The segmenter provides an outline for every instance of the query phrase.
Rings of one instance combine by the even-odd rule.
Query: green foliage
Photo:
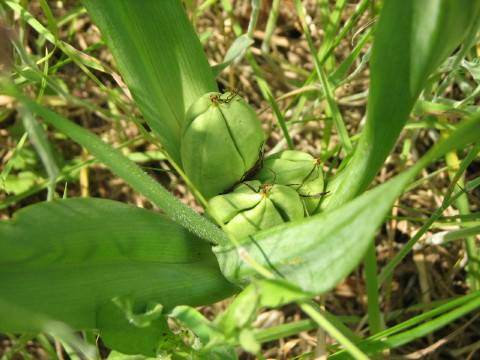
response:
[[[196,34],[184,11],[180,0],[148,0],[144,1],[112,0],[101,1],[91,0],[83,1],[95,24],[99,27],[136,102],[148,123],[160,140],[165,149],[176,163],[180,164],[180,145],[181,131],[185,121],[185,112],[196,99],[208,92],[217,90],[214,77]]]
[[[222,276],[208,244],[200,241],[183,228],[160,214],[112,201],[91,198],[60,200],[35,205],[20,211],[11,222],[0,222],[0,273],[2,284],[1,299],[10,302],[27,311],[65,322],[76,329],[98,328],[115,330],[120,325],[115,317],[100,316],[98,312],[100,307],[111,302],[113,298],[129,296],[137,311],[142,311],[149,302],[161,303],[166,310],[180,304],[198,305],[221,299],[235,290]],[[34,331],[28,322],[18,322],[15,313],[0,319],[0,330],[9,332]]]
[[[364,34],[352,53],[335,71],[331,53],[370,3],[362,0],[339,34],[340,14],[347,1],[340,1],[325,29],[326,39],[317,53],[300,0],[295,3],[316,69],[307,84],[317,75],[330,115],[340,138],[340,147],[347,156],[334,179],[325,178],[318,160],[307,154],[294,151],[279,152],[265,159],[254,181],[242,183],[231,192],[212,198],[206,210],[232,238],[204,217],[189,209],[124,155],[98,137],[26,96],[29,86],[38,87],[39,97],[52,89],[72,100],[48,76],[48,55],[42,74],[33,62],[23,61],[14,82],[2,83],[2,93],[14,97],[21,105],[28,134],[48,173],[51,193],[59,172],[44,130],[33,116],[37,116],[87,149],[91,155],[159,207],[165,215],[112,201],[96,199],[57,200],[21,209],[12,220],[0,222],[0,330],[7,332],[45,332],[58,337],[90,357],[91,349],[80,344],[71,330],[97,329],[106,345],[120,352],[112,352],[109,359],[133,359],[166,355],[176,358],[237,359],[236,346],[259,356],[262,342],[320,325],[344,348],[333,356],[363,359],[384,349],[394,348],[430,333],[480,307],[476,292],[381,332],[381,318],[377,288],[418,240],[416,235],[383,270],[378,282],[373,238],[395,202],[428,164],[449,152],[480,139],[480,112],[458,124],[447,126],[452,131],[413,166],[383,184],[365,192],[395,144],[423,90],[425,100],[416,109],[416,116],[432,109],[450,110],[454,107],[428,100],[441,63],[465,40],[471,46],[479,23],[480,3],[467,0],[385,1],[376,28],[371,56],[371,81],[366,124],[357,144],[348,135],[333,88],[342,83],[370,37],[370,31]],[[264,97],[271,104],[289,148],[294,148],[285,117],[250,49],[259,1],[254,1],[248,33],[242,35],[240,26],[233,24],[238,36],[222,63],[212,71],[180,1],[83,0],[89,13],[100,29],[137,104],[176,170],[195,186],[208,199],[239,183],[257,162],[264,137],[254,110],[238,97],[218,94],[214,74],[246,55]],[[369,305],[368,313],[371,337],[361,340],[336,318],[318,308],[310,299],[329,291],[359,265],[369,248],[366,271]],[[109,73],[100,62],[57,38],[59,29],[46,1],[40,2],[48,23],[48,29],[16,2],[9,0],[5,3],[45,39],[59,48],[102,88],[102,84],[88,69]],[[313,320],[262,336],[252,325],[259,311],[266,307],[277,307],[294,301]],[[238,292],[241,286],[245,288],[215,320],[209,320],[191,306],[209,304]],[[460,61],[469,49],[466,45],[446,66],[455,69],[460,65],[478,81],[476,63]],[[445,235],[451,239],[479,233],[476,226]],[[1,172],[2,181],[7,178],[18,156]],[[466,114],[465,103],[471,103],[477,88],[468,99],[455,103]],[[189,331],[171,331],[167,318]],[[327,150],[321,158],[329,158],[330,130],[325,129]],[[301,112],[306,98],[302,96],[296,105],[295,116]],[[223,0],[225,10],[232,15],[230,3]],[[322,200],[322,213],[303,218],[317,211]],[[328,2],[323,2],[322,14],[326,14]],[[367,50],[360,69],[370,57]],[[475,179],[466,190],[479,185]],[[20,152],[26,137],[16,146]],[[424,226],[425,232],[434,220]]]

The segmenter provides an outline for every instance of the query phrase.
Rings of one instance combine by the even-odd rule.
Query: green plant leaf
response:
[[[376,29],[371,59],[371,71],[366,124],[352,158],[347,166],[331,184],[330,189],[332,196],[323,203],[327,207],[336,207],[355,197],[364,191],[373,179],[393,147],[420,93],[423,89],[429,76],[455,49],[469,33],[476,20],[480,15],[480,2],[468,0],[450,1],[428,0],[420,1],[412,0],[398,1],[390,0],[385,2]]]
[[[24,324],[29,324],[29,328],[31,332],[42,332],[50,335],[60,340],[65,344],[67,344],[81,354],[87,359],[94,359],[96,356],[96,348],[93,346],[81,340],[70,327],[61,322],[53,320],[47,316],[29,311],[13,303],[4,300],[3,293],[0,297],[0,324],[8,318],[9,328],[23,328]]]
[[[218,91],[213,74],[197,36],[185,13],[181,0],[150,0],[140,1],[118,0],[83,0],[85,5],[94,22],[100,29],[117,63],[119,70],[150,127],[152,128],[169,154],[177,164],[181,164],[180,159],[180,132],[183,125],[184,115],[191,103],[209,91]]]
[[[177,345],[181,340],[175,336],[169,327],[165,317],[160,315],[143,326],[137,326],[130,321],[123,310],[113,302],[109,302],[97,310],[97,323],[102,327],[100,334],[104,343],[110,348],[120,351],[125,354],[135,355],[140,354],[154,357],[161,351],[166,351],[170,352],[174,351]],[[103,327],[102,324],[109,324]]]
[[[226,68],[235,61],[239,61],[244,55],[246,51],[255,41],[246,34],[244,34],[238,37],[237,37],[228,50],[224,57],[223,62],[219,64],[212,67],[213,72],[218,75]]]
[[[195,305],[212,303],[229,295],[236,290],[224,279],[208,244],[197,239],[190,233],[161,214],[112,201],[91,198],[59,200],[34,205],[19,211],[12,220],[0,222],[0,281],[2,285],[2,299],[29,312],[67,323],[74,329],[103,328],[116,328],[116,322],[108,323],[97,311],[114,298],[127,296],[132,299],[135,311],[142,312],[147,304],[151,302],[162,304],[166,310],[180,304]],[[18,321],[15,311],[8,317],[0,317],[0,330],[10,332],[23,332],[38,329],[28,322]]]
[[[463,122],[447,139],[437,143],[431,150],[410,169],[374,189],[339,207],[294,223],[288,223],[240,240],[239,246],[218,246],[214,249],[224,275],[232,281],[245,284],[253,277],[257,275],[258,266],[251,266],[255,263],[269,269],[272,274],[289,281],[313,295],[329,291],[355,268],[363,257],[377,230],[395,201],[423,167],[452,149],[461,147],[480,138],[480,112]]]
[[[107,359],[108,360],[155,360],[158,358],[156,357],[148,357],[141,355],[127,355],[117,351],[112,351],[109,355]]]

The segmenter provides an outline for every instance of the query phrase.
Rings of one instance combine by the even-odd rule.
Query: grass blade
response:
[[[99,322],[96,311],[115,297],[129,296],[139,306],[152,302],[159,302],[167,309],[181,304],[198,305],[221,299],[231,294],[234,289],[231,284],[224,279],[208,244],[197,239],[184,228],[158,213],[109,200],[77,198],[40,203],[18,211],[12,221],[0,221],[0,277],[3,289],[0,298],[29,312],[67,323],[74,329],[90,329],[115,326],[116,322]],[[15,312],[7,316],[0,316],[0,330],[8,332],[22,332],[37,331],[36,323],[22,318],[20,313]]]

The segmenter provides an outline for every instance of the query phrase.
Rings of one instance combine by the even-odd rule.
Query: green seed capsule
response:
[[[182,134],[181,155],[183,168],[186,174],[199,191],[208,199],[227,190],[240,181],[244,176],[257,163],[264,141],[264,135],[259,121],[253,109],[240,97],[234,94],[207,93],[191,105],[186,115],[186,124]]]
[[[272,155],[264,160],[262,168],[255,177],[262,182],[266,182],[289,186],[297,191],[302,198],[307,214],[313,214],[317,210],[324,187],[323,173],[319,161],[309,154],[304,152],[292,150],[287,150]]]
[[[304,211],[302,202],[297,192],[290,187],[276,184],[272,185],[268,184],[262,184],[258,181],[250,181],[241,184],[235,188],[233,192],[223,195],[216,196],[209,201],[209,213],[216,221],[224,226],[225,231],[239,239],[255,233],[261,230],[275,226],[285,222],[297,220],[304,217]]]

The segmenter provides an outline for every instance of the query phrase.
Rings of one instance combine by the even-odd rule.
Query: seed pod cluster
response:
[[[209,213],[224,229],[227,233],[239,239],[253,234],[259,231],[281,224],[285,222],[298,220],[304,217],[304,208],[300,197],[296,191],[290,187],[277,184],[263,184],[257,180],[243,183],[237,186],[232,193],[216,196],[209,201]]]
[[[265,229],[312,214],[317,210],[324,187],[322,170],[318,160],[305,152],[288,150],[273,155],[263,160],[261,169],[253,176],[253,180],[241,183],[258,161],[264,141],[264,134],[254,111],[243,99],[234,93],[207,93],[192,104],[186,115],[186,123],[182,133],[181,154],[183,168],[187,176],[204,197],[209,200],[208,213],[231,235],[237,238],[245,237]],[[233,191],[222,194],[233,187]]]
[[[204,197],[208,199],[225,191],[241,181],[247,172],[254,167],[259,158],[264,141],[264,134],[255,112],[242,98],[234,93],[207,93],[194,102],[187,111],[185,126],[182,133],[181,152],[181,157],[183,168],[187,176]]]
[[[317,211],[324,188],[323,172],[319,160],[307,153],[301,151],[287,150],[272,155],[264,160],[262,168],[255,177],[263,183],[271,183],[283,185],[290,187],[296,190],[304,203],[307,215],[311,215]]]

